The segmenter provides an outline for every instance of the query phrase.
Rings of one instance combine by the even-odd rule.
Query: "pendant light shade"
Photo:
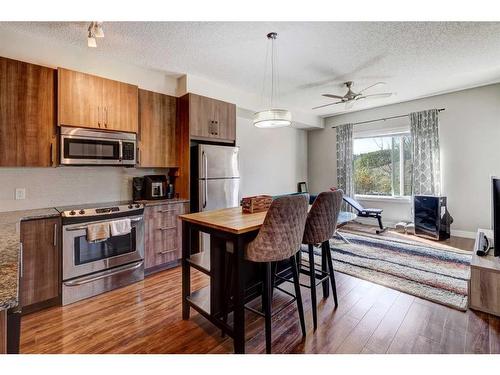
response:
[[[288,110],[275,108],[275,95],[278,96],[279,86],[279,78],[277,70],[277,53],[275,48],[275,44],[278,34],[274,32],[272,32],[266,35],[271,45],[271,79],[270,86],[269,109],[268,109],[254,113],[253,122],[254,126],[261,128],[277,128],[291,126],[292,120],[291,112]],[[264,77],[263,92],[264,94],[266,86],[266,77]],[[267,58],[266,56],[266,69],[267,67]]]
[[[269,110],[261,111],[254,114],[253,123],[256,127],[263,128],[277,128],[290,126],[292,118],[290,111],[282,109],[271,109]]]

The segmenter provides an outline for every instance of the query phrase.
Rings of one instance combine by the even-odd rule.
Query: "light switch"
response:
[[[24,200],[26,195],[26,191],[25,188],[16,188],[15,191],[15,199],[18,200]]]

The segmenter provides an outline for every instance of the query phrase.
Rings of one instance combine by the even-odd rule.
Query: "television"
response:
[[[497,246],[497,244],[500,244],[500,177],[491,177],[492,185],[492,226],[493,234],[494,256],[500,257],[500,245]]]

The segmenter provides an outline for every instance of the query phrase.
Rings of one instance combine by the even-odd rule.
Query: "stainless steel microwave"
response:
[[[102,165],[125,166],[134,166],[136,163],[136,134],[132,133],[104,131],[94,130],[81,128],[61,127],[60,146],[60,165]]]

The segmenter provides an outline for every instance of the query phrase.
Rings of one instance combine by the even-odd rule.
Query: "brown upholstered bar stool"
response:
[[[328,285],[328,279],[330,279],[336,308],[338,305],[337,294],[329,240],[334,234],[336,230],[337,221],[342,201],[343,193],[341,190],[321,192],[314,201],[308,215],[305,227],[302,243],[308,245],[308,266],[304,266],[299,258],[300,272],[309,275],[310,279],[310,285],[302,285],[311,288],[311,296],[313,319],[314,330],[317,330],[317,304],[316,285],[323,284],[323,297],[327,298],[329,294]],[[314,258],[314,246],[321,245],[322,253],[321,270],[316,269]]]
[[[306,335],[304,316],[296,258],[296,254],[299,252],[307,216],[308,202],[306,195],[296,195],[280,197],[274,200],[267,213],[264,221],[255,239],[249,243],[246,249],[245,256],[248,261],[262,263],[263,271],[263,280],[262,297],[263,313],[247,306],[251,311],[265,317],[266,352],[271,354],[271,318],[296,300],[303,337]],[[295,295],[273,284],[273,276],[280,278],[280,276],[273,275],[273,263],[290,259]],[[273,287],[294,298],[273,314],[272,303]]]

